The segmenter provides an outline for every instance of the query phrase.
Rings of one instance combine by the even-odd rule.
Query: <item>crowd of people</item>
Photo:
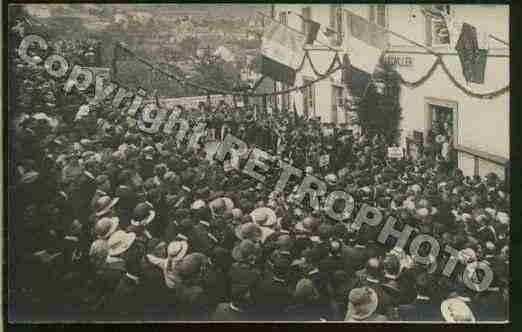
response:
[[[213,106],[202,103],[199,110],[187,109],[182,113],[193,123],[205,121],[208,129],[195,148],[168,133],[147,134],[139,130],[135,119],[108,104],[90,105],[90,111],[78,119],[73,110],[57,111],[68,100],[45,74],[43,66],[17,64],[18,80],[43,101],[37,109],[29,96],[17,96],[16,125],[12,159],[16,181],[11,198],[14,204],[9,223],[10,287],[11,315],[20,319],[95,320],[334,321],[429,321],[470,322],[508,319],[510,194],[508,186],[493,173],[483,177],[465,175],[435,149],[416,158],[389,159],[386,148],[392,145],[386,136],[355,133],[344,126],[327,125],[301,118],[292,111],[268,113],[247,108],[237,109],[223,103]],[[423,265],[409,254],[410,241],[401,249],[392,236],[383,244],[376,239],[383,224],[355,229],[353,223],[363,203],[379,209],[384,217],[395,216],[395,229],[412,226],[415,234],[427,234],[437,239],[442,249],[448,245],[458,250],[458,264],[450,277],[441,272],[450,258],[444,251]],[[307,197],[298,205],[296,195],[301,179],[291,177],[283,192],[273,190],[281,172],[281,160],[327,182],[329,192],[339,189],[350,194],[356,203],[353,212],[342,221],[334,220]],[[223,163],[212,157],[209,146],[221,142],[228,133],[274,156],[263,184],[227,164],[234,157],[229,154]],[[477,261],[490,265],[494,277],[487,290],[479,291],[466,287],[464,274],[475,271],[468,279],[482,280]],[[421,247],[421,252],[428,253],[431,248]]]

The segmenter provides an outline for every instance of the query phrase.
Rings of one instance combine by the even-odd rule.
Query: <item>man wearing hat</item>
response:
[[[260,245],[250,240],[242,240],[232,251],[232,257],[234,261],[228,272],[228,276],[231,289],[237,286],[246,285],[249,289],[253,289],[261,277],[262,276],[262,272],[259,267],[259,260],[262,254]]]
[[[384,275],[384,281],[382,285],[383,289],[393,306],[395,307],[401,304],[408,304],[415,300],[417,293],[415,289],[415,280],[413,277],[413,273],[403,266],[396,255],[387,255],[383,261]]]
[[[231,287],[230,302],[219,303],[211,316],[211,320],[216,321],[230,321],[234,322],[251,320],[252,312],[252,301],[250,289],[247,285],[235,285]]]
[[[131,225],[127,227],[127,232],[132,232],[136,234],[137,238],[145,243],[147,243],[155,237],[151,234],[150,227],[151,223],[155,220],[156,216],[156,212],[153,207],[151,203],[147,202],[137,204],[134,210],[133,218],[131,221]]]
[[[119,223],[119,219],[116,217],[103,217],[97,221],[94,228],[94,232],[97,239],[106,240],[108,240],[112,234],[118,230]]]
[[[93,208],[99,198],[103,196],[108,196],[110,195],[111,187],[110,179],[107,175],[103,174],[96,177],[96,190],[93,197],[92,196],[91,205]]]
[[[293,291],[295,286],[288,279],[288,274],[291,261],[287,255],[276,252],[269,259],[270,270],[266,272],[255,288],[252,295],[255,303],[255,308],[256,318],[262,320],[285,320],[286,316],[284,310],[291,302]]]
[[[303,278],[298,281],[294,292],[293,303],[284,310],[287,315],[287,320],[296,321],[319,321],[329,316],[327,308],[321,303],[318,290],[315,288],[311,279]]]
[[[415,283],[415,287],[417,291],[417,296],[411,303],[399,305],[397,309],[400,319],[404,321],[441,321],[442,319],[440,311],[440,306],[441,300],[438,298],[443,294],[435,294],[434,290],[436,287],[436,282],[426,270],[417,276]]]
[[[112,198],[108,196],[102,196],[97,200],[95,205],[94,208],[93,220],[96,220],[102,217],[106,216],[110,217],[118,215],[117,214],[115,207],[119,200],[118,196],[117,198]]]
[[[204,280],[206,277],[209,261],[206,255],[196,252],[185,256],[181,262],[177,266],[177,270],[181,279],[181,284],[178,292],[176,308],[180,319],[185,320],[207,320],[210,308],[210,300],[208,294],[209,290],[204,288]]]
[[[475,315],[465,301],[457,298],[451,298],[442,302],[440,307],[443,317],[446,322],[457,323],[475,323]]]
[[[142,297],[141,292],[145,291],[140,281],[141,273],[140,262],[143,257],[143,252],[137,248],[136,237],[134,233],[126,233],[122,231],[116,231],[109,239],[108,243],[110,256],[124,256],[126,273],[121,279],[113,293],[108,295],[108,299],[104,308],[105,312],[111,314],[111,317],[116,317],[123,320],[131,319],[135,319],[140,316],[143,311],[142,303],[135,300]]]
[[[376,292],[371,287],[363,287],[361,288],[356,288],[351,291],[349,295],[349,301],[345,318],[344,320],[352,322],[363,321],[379,321],[383,322],[389,319],[385,316],[376,312],[379,300]]]

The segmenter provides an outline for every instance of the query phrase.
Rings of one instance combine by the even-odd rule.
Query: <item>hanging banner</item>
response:
[[[383,29],[377,25],[358,15],[346,9],[347,14],[348,42],[349,55],[352,66],[357,68],[369,74],[373,74],[374,71],[379,62],[384,50],[387,48],[387,42],[385,33]]]
[[[194,108],[198,108],[199,103],[202,102],[206,104],[208,101],[208,96],[206,95],[204,96],[183,97],[179,98],[159,98],[160,104],[166,108],[173,108],[177,106],[182,106],[187,109]],[[210,99],[212,104],[217,105],[221,100],[230,105],[233,105],[233,99],[231,95],[224,96],[220,94],[216,94],[214,95],[210,95]],[[238,100],[238,105],[239,107],[240,102]]]
[[[293,85],[295,81],[296,72],[305,54],[303,47],[306,42],[306,36],[274,20],[267,20],[269,21],[265,28],[262,39],[261,56],[261,73],[268,76],[277,81],[284,82]]]

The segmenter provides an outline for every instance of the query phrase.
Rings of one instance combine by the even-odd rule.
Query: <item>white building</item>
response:
[[[214,53],[214,55],[219,56],[224,60],[227,62],[231,62],[235,61],[235,57],[233,53],[227,48],[224,46],[219,46]]]
[[[451,75],[466,91],[459,90],[440,64],[426,81],[414,88],[403,85],[401,89],[400,103],[402,107],[401,145],[414,151],[414,133],[418,139],[421,134],[425,144],[429,133],[440,119],[445,119],[450,127],[455,155],[458,165],[466,175],[484,175],[492,171],[504,178],[504,164],[509,158],[509,91],[489,99],[476,98],[473,94],[483,94],[509,87],[509,46],[492,38],[488,39],[489,48],[483,84],[466,83],[463,74],[460,59],[454,47],[438,37],[434,32],[436,23],[430,17],[423,14],[419,5],[276,5],[272,10],[273,17],[295,29],[305,31],[303,20],[296,13],[342,32],[341,37],[334,33],[329,45],[348,51],[350,29],[346,21],[346,9],[441,54],[446,68]],[[343,123],[346,119],[345,114],[338,105],[342,99],[343,91],[339,71],[330,78],[317,82],[303,92],[297,92],[278,98],[279,105],[294,101],[299,112],[321,117],[322,122]],[[456,5],[437,5],[436,9],[445,11],[452,17],[486,31],[501,40],[509,43],[509,7],[505,5]],[[398,62],[396,68],[405,81],[414,82],[423,77],[434,64],[436,57],[422,48],[391,34],[387,34],[388,48],[386,54],[386,60]],[[330,63],[333,52],[315,51],[311,53],[314,64],[318,71],[325,72]],[[297,75],[296,86],[316,77],[308,64]],[[326,38],[320,34],[319,41],[325,42]]]

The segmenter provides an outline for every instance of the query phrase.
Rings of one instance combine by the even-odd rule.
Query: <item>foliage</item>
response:
[[[375,80],[383,82],[384,86],[383,94],[378,93],[376,84],[370,83],[365,94],[361,100],[359,106],[356,110],[358,115],[359,123],[364,130],[370,134],[380,134],[387,138],[388,142],[397,142],[400,136],[400,125],[402,109],[400,105],[400,79],[398,74],[391,66],[383,65],[379,74],[374,77]]]

